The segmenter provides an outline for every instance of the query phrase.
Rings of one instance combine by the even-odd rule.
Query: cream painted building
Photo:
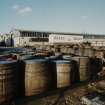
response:
[[[71,35],[57,34],[50,34],[49,37],[49,43],[52,44],[57,43],[55,44],[60,43],[82,43],[83,41],[83,36],[81,35]]]
[[[10,33],[12,36],[14,42],[14,46],[33,46],[37,44],[43,45],[54,44],[66,44],[75,43],[73,44],[78,43],[89,42],[92,44],[90,45],[97,46],[105,46],[105,35],[88,34],[83,34],[73,33],[69,33],[53,32],[49,32],[39,31],[23,30],[15,29],[10,32]]]

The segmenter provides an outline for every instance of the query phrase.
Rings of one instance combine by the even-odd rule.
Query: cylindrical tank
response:
[[[68,48],[68,53],[70,54],[74,54],[74,52],[73,48],[69,47],[71,48]]]
[[[15,97],[16,87],[16,80],[15,76],[16,72],[16,66],[17,68],[16,63],[17,65],[16,61],[0,61],[0,105],[4,103],[6,103],[11,102],[14,97]]]
[[[79,49],[77,48],[78,49],[74,49],[74,55],[77,55],[78,57],[79,53]]]
[[[79,47],[77,46],[73,46],[74,54],[74,55],[78,55],[79,49]]]
[[[71,82],[71,73],[70,75],[71,69],[71,61],[63,60],[58,60],[54,61],[56,68],[55,66],[56,70],[56,77],[57,81],[56,79],[57,87],[58,88],[70,86]]]
[[[37,59],[33,60],[26,60],[25,63],[25,95],[28,96],[39,94],[43,92],[48,90],[49,89],[50,79],[50,75],[49,68],[47,60],[43,59]]]
[[[90,72],[88,68],[89,66],[89,58],[87,57],[82,57],[76,56],[78,57],[72,57],[73,60],[77,62],[79,71],[79,75],[80,81],[84,81],[90,79]]]
[[[83,56],[84,52],[84,48],[79,48],[78,50],[78,54],[79,56]]]
[[[94,55],[95,55],[96,58],[98,58],[102,59],[104,56],[104,51],[98,50],[96,50]]]
[[[89,62],[89,68],[91,72],[91,79],[96,79],[98,76],[98,74],[102,69],[103,64],[102,59],[98,58],[91,58]]]
[[[87,46],[84,48],[84,52],[83,56],[94,57],[94,49],[92,47],[88,46]]]
[[[51,50],[51,46],[47,45],[49,46],[46,46],[46,50],[49,50],[47,51]]]
[[[63,53],[67,53],[68,52],[68,48],[65,46],[61,48],[61,52]]]

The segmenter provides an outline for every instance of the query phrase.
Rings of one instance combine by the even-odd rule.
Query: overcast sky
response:
[[[87,33],[105,34],[105,0],[0,0],[0,32],[5,33],[5,32],[9,32],[12,28],[26,29],[33,30],[49,31],[66,32],[73,32],[78,33],[76,32],[82,33],[86,32]]]

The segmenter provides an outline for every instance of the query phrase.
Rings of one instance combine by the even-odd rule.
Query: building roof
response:
[[[51,34],[59,34],[68,35],[72,35],[85,36],[99,36],[103,37],[101,36],[105,37],[105,34],[92,34],[88,33],[90,34],[86,33],[77,33],[63,32],[58,32],[46,31],[42,31],[38,30],[40,31],[36,30],[31,30],[17,29],[13,29],[20,32],[39,32]]]

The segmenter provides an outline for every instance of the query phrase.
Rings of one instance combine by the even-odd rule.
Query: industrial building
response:
[[[92,46],[105,46],[105,35],[97,35],[99,34],[95,35],[91,34],[90,35],[86,34],[88,35],[84,35],[84,42],[90,42]]]
[[[63,44],[78,43],[88,42],[92,44],[90,45],[97,46],[105,46],[105,35],[87,34],[79,33],[81,34],[75,33],[70,33],[56,32],[52,32],[36,31],[26,30],[14,29],[9,33],[11,34],[14,41],[14,46],[34,46],[35,44],[46,45],[59,44]]]
[[[21,30],[15,29],[11,31],[10,34],[12,34],[12,37],[14,41],[14,46],[29,46],[27,45],[32,46],[36,44],[48,44],[49,40],[49,34],[46,32],[33,31],[25,30]]]

